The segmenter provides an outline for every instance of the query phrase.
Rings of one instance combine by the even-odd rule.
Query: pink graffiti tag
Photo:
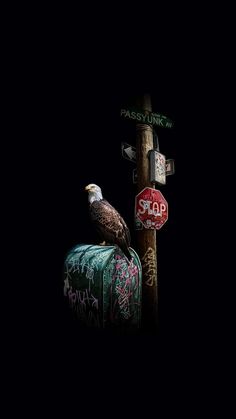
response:
[[[132,258],[131,262],[127,263],[127,260],[119,255],[116,255],[114,259],[119,261],[115,265],[115,269],[112,277],[111,292],[111,322],[119,318],[119,313],[125,319],[131,318],[131,310],[130,305],[133,294],[137,288],[139,283],[138,268],[134,264]],[[113,299],[113,287],[114,289],[114,293],[117,297]]]

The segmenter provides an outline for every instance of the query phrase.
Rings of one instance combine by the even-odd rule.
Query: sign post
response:
[[[157,327],[158,289],[157,274],[157,254],[156,229],[139,228],[141,229],[137,229],[137,241],[138,253],[141,259],[143,280],[142,285],[142,322],[145,330],[155,331]],[[144,188],[155,188],[155,183],[150,182],[149,163],[148,154],[153,148],[153,130],[152,126],[144,123],[137,123],[136,136],[136,150],[137,172],[137,191],[138,195]],[[139,106],[141,107],[144,115],[148,115],[151,111],[151,99],[149,95],[144,95],[140,100]]]
[[[137,195],[135,201],[135,227],[137,234],[137,246],[142,265],[142,324],[145,330],[156,331],[158,318],[158,287],[157,264],[157,253],[156,230],[159,230],[168,219],[168,205],[161,192],[155,189],[155,185],[166,185],[166,177],[175,173],[174,163],[173,159],[166,160],[165,156],[160,153],[158,137],[156,133],[153,129],[153,125],[157,125],[164,128],[173,128],[173,123],[170,119],[163,115],[152,112],[151,105],[151,100],[149,95],[143,95],[136,104],[138,111],[135,110],[121,109],[121,116],[126,119],[136,120],[136,148],[126,143],[122,143],[122,157],[138,164],[136,169],[133,170],[133,183],[137,183]]]

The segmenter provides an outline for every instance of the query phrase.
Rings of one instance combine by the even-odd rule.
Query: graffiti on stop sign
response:
[[[168,217],[168,204],[167,202],[159,190],[147,187],[142,190],[136,197],[135,202],[135,217],[140,220],[144,227],[148,229],[160,229],[165,222],[167,221]]]
[[[140,199],[139,201],[139,205],[143,208],[141,209],[139,209],[138,214],[143,214],[147,212],[149,216],[150,215],[158,216],[162,217],[162,215],[165,211],[166,213],[166,205],[163,203],[154,202],[147,200]]]

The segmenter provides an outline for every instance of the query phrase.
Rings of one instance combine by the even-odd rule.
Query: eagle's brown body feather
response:
[[[115,208],[110,205],[106,200],[102,199],[101,200],[95,201],[90,204],[90,211],[91,219],[95,226],[98,232],[102,239],[111,244],[117,244],[128,258],[128,259],[132,259],[129,251],[130,241],[130,233],[128,228],[124,220]]]

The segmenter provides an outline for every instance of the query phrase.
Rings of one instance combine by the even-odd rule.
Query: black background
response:
[[[126,220],[131,230],[132,242],[135,249],[135,232],[133,226],[135,187],[132,182],[132,171],[135,165],[121,157],[121,141],[135,145],[135,122],[122,120],[120,116],[120,108],[132,106],[137,96],[148,92],[151,96],[153,110],[168,116],[174,121],[174,129],[156,128],[162,153],[168,158],[175,158],[176,174],[167,178],[167,185],[160,188],[169,204],[169,220],[157,234],[158,247],[159,295],[159,331],[170,336],[185,336],[197,328],[197,318],[201,316],[198,302],[199,282],[198,272],[199,262],[204,255],[194,249],[199,221],[199,209],[196,201],[194,175],[202,177],[200,167],[204,162],[194,152],[193,143],[197,141],[194,129],[194,111],[190,105],[188,87],[171,79],[171,74],[164,77],[155,73],[147,84],[139,79],[140,75],[127,75],[132,82],[132,88],[118,70],[108,82],[102,74],[89,78],[82,72],[77,83],[75,71],[47,75],[39,81],[39,89],[35,90],[36,106],[30,126],[34,141],[26,147],[32,147],[32,154],[28,162],[26,176],[30,186],[27,190],[28,214],[32,220],[28,230],[33,237],[31,251],[35,249],[38,261],[37,268],[33,267],[37,287],[42,284],[37,291],[39,307],[34,302],[34,312],[37,320],[43,320],[45,329],[51,335],[51,329],[60,334],[61,327],[70,328],[70,321],[65,326],[64,321],[67,315],[62,296],[62,284],[61,273],[66,252],[73,246],[80,243],[97,243],[98,239],[89,220],[87,196],[83,188],[89,183],[96,183],[101,186],[105,198],[117,208]]]
[[[58,380],[62,391],[74,379],[80,387],[91,388],[91,381],[105,376],[108,384],[117,380],[120,372],[125,371],[129,387],[140,382],[140,374],[144,373],[149,384],[149,373],[157,382],[161,366],[170,374],[177,367],[178,371],[177,382],[184,369],[191,380],[191,369],[201,369],[201,358],[208,355],[208,345],[215,330],[220,341],[224,326],[220,320],[222,312],[222,300],[215,295],[223,288],[216,279],[220,269],[218,234],[222,231],[216,204],[224,176],[219,172],[220,146],[223,138],[216,120],[219,111],[220,77],[215,78],[218,55],[214,63],[213,48],[205,41],[199,44],[197,25],[189,40],[190,20],[182,34],[177,31],[169,39],[167,27],[159,37],[154,31],[145,36],[141,29],[126,37],[120,34],[110,44],[107,39],[111,28],[106,28],[104,37],[88,36],[92,23],[87,27],[87,31],[60,33],[53,30],[50,36],[43,36],[43,27],[32,41],[29,32],[25,33],[27,42],[14,38],[17,51],[14,64],[10,66],[10,87],[8,100],[15,111],[8,133],[10,186],[7,186],[10,219],[6,228],[11,227],[10,242],[6,247],[10,260],[7,267],[14,288],[10,304],[7,298],[7,316],[12,318],[13,328],[6,327],[11,340],[12,360],[17,358],[17,368],[24,366],[22,360],[32,361],[32,380],[38,375],[44,375],[44,383],[51,398],[49,376],[54,384]],[[100,333],[82,333],[71,319],[63,298],[63,264],[66,253],[75,244],[96,242],[97,238],[89,221],[87,197],[83,187],[92,182],[102,186],[104,197],[120,211],[130,227],[133,247],[135,248],[135,233],[133,227],[135,187],[132,182],[132,171],[134,164],[121,157],[121,141],[135,145],[135,122],[121,120],[120,109],[133,104],[135,98],[144,93],[151,94],[153,112],[163,113],[174,121],[174,129],[156,128],[162,153],[175,160],[176,174],[167,178],[167,185],[160,188],[169,205],[169,220],[158,233],[159,328],[154,337],[144,332],[137,336],[116,337]],[[147,385],[147,392],[150,397],[151,389]],[[157,388],[152,386],[155,398]],[[228,154],[228,142],[224,151]]]
[[[2,81],[7,93],[4,102],[3,122],[7,125],[1,144],[3,192],[0,209],[7,209],[1,220],[7,237],[0,236],[6,254],[2,263],[1,301],[3,308],[2,321],[6,334],[1,340],[1,349],[7,348],[2,358],[6,371],[3,388],[9,390],[8,408],[30,410],[30,418],[42,409],[44,415],[65,408],[67,417],[71,408],[77,414],[106,414],[123,416],[131,410],[132,415],[159,411],[160,407],[187,410],[210,406],[210,411],[222,401],[224,410],[229,404],[223,400],[224,391],[229,398],[233,388],[226,374],[232,370],[234,357],[229,357],[234,345],[228,342],[234,335],[233,315],[234,295],[230,288],[234,281],[234,266],[230,273],[228,259],[234,260],[234,249],[230,241],[234,217],[230,212],[235,187],[227,187],[234,174],[234,154],[231,149],[234,143],[233,86],[233,66],[232,29],[235,25],[225,20],[226,5],[217,16],[216,4],[208,10],[197,5],[163,4],[168,10],[161,10],[161,4],[133,6],[129,14],[127,6],[88,3],[88,12],[69,10],[69,17],[63,4],[43,10],[23,10],[24,18],[12,7],[3,37],[6,54],[2,67],[7,69]],[[106,199],[120,211],[130,228],[134,249],[133,213],[135,190],[132,179],[134,164],[121,157],[121,141],[135,145],[135,122],[121,120],[120,109],[133,104],[135,98],[144,93],[151,94],[153,112],[163,113],[174,121],[173,130],[156,128],[162,153],[175,160],[176,174],[167,178],[167,185],[159,188],[169,203],[169,220],[157,234],[159,301],[159,327],[154,335],[144,331],[135,336],[117,336],[100,332],[82,332],[72,318],[63,297],[63,264],[66,253],[76,244],[98,242],[89,220],[87,197],[83,187],[91,182],[99,184]]]
[[[156,128],[162,153],[175,160],[176,174],[167,178],[167,185],[160,188],[169,204],[169,220],[158,233],[159,307],[159,331],[172,337],[183,336],[197,331],[201,315],[199,300],[200,289],[199,282],[205,258],[207,234],[203,212],[209,200],[210,189],[204,189],[209,182],[206,170],[212,148],[205,124],[205,109],[208,91],[203,94],[200,81],[190,71],[190,63],[182,58],[180,68],[174,58],[162,57],[160,69],[153,65],[146,67],[145,58],[139,66],[140,58],[136,55],[129,57],[125,55],[106,56],[101,53],[101,67],[97,55],[78,61],[70,50],[54,51],[47,49],[42,60],[32,61],[25,77],[27,88],[19,91],[19,125],[22,135],[15,154],[16,167],[21,166],[15,177],[18,199],[21,203],[18,228],[23,229],[17,237],[29,237],[26,251],[28,255],[29,291],[35,289],[33,299],[29,298],[24,308],[29,312],[28,304],[32,305],[36,325],[42,323],[49,336],[54,329],[60,335],[61,326],[67,329],[63,321],[66,315],[62,295],[61,273],[66,252],[75,244],[98,242],[89,219],[87,197],[84,188],[88,183],[96,183],[101,186],[105,198],[117,208],[126,220],[131,230],[132,243],[135,248],[135,232],[133,226],[135,187],[132,182],[132,171],[135,165],[121,157],[121,141],[135,145],[135,122],[121,120],[120,108],[134,105],[137,96],[147,93],[151,95],[153,112],[160,112],[175,121],[172,129]],[[205,234],[199,249],[198,240],[202,230]],[[202,107],[199,111],[199,99]],[[199,145],[205,143],[204,149]]]

